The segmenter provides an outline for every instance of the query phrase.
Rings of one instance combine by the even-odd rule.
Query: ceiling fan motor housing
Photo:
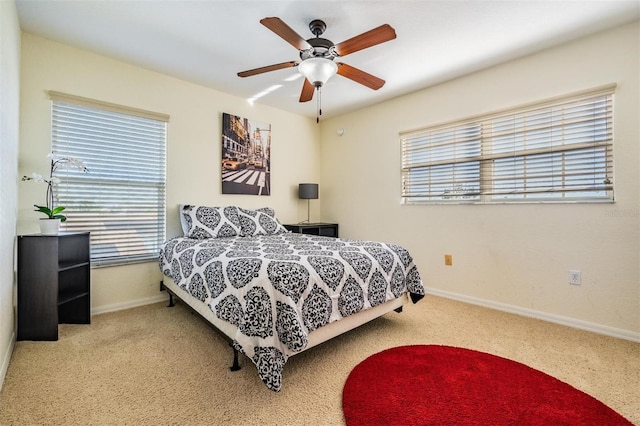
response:
[[[300,51],[300,57],[303,61],[310,58],[323,58],[331,60],[335,59],[338,55],[336,54],[333,41],[320,37],[326,29],[326,23],[321,20],[317,19],[309,22],[309,29],[316,37],[306,40],[312,48]]]
[[[303,61],[310,58],[314,57],[318,57],[332,60],[336,58],[337,55],[333,49],[334,43],[330,40],[318,37],[309,39],[306,41],[313,47],[310,49],[300,51],[300,57]]]

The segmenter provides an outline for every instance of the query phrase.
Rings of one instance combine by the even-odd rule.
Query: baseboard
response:
[[[630,331],[584,321],[562,316],[507,304],[446,291],[433,288],[425,288],[426,293],[475,305],[542,320],[574,328],[635,342],[640,342],[640,333]]]
[[[11,332],[10,343],[7,348],[7,350],[4,355],[2,359],[2,363],[0,366],[0,390],[2,390],[9,364],[15,345],[16,339],[15,332]]]
[[[163,302],[168,300],[168,296],[165,292],[155,296],[119,303],[97,307],[91,310],[91,314],[95,315],[122,310],[133,308],[150,304],[156,303]]]
[[[432,288],[425,288],[426,293],[441,297],[498,310],[519,315],[542,320],[566,326],[635,342],[640,343],[640,333],[625,330],[571,318],[498,302]],[[92,315],[96,315],[104,313],[122,310],[146,305],[166,301],[168,297],[165,293],[150,297],[104,306],[92,309]],[[3,360],[1,375],[0,378],[4,379],[4,374],[8,365],[8,359]],[[10,357],[13,346],[13,342],[7,355]]]

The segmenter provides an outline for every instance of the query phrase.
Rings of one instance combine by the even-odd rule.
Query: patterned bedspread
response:
[[[238,326],[233,344],[255,363],[260,377],[270,390],[280,391],[283,368],[288,357],[306,348],[308,333],[327,324],[398,297],[408,290],[414,303],[424,297],[424,289],[418,271],[408,251],[399,245],[374,242],[350,240],[291,233],[261,236],[199,239],[177,237],[167,241],[160,252],[160,266],[164,274],[172,278],[177,285],[207,305],[218,318]]]

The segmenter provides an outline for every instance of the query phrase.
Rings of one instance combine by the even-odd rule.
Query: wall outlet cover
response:
[[[581,285],[581,271],[577,270],[569,270],[569,284],[576,285]]]

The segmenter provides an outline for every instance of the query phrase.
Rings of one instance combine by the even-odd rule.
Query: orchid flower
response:
[[[46,206],[41,206],[34,204],[35,210],[48,216],[49,219],[60,219],[63,223],[68,218],[60,213],[66,208],[62,206],[54,207],[53,192],[53,185],[61,182],[60,178],[53,176],[54,172],[59,168],[72,168],[77,169],[84,173],[90,171],[81,160],[71,157],[57,157],[50,153],[46,156],[50,161],[50,171],[48,179],[37,173],[34,173],[30,176],[23,176],[21,181],[30,181],[41,182],[47,184],[46,197]]]

